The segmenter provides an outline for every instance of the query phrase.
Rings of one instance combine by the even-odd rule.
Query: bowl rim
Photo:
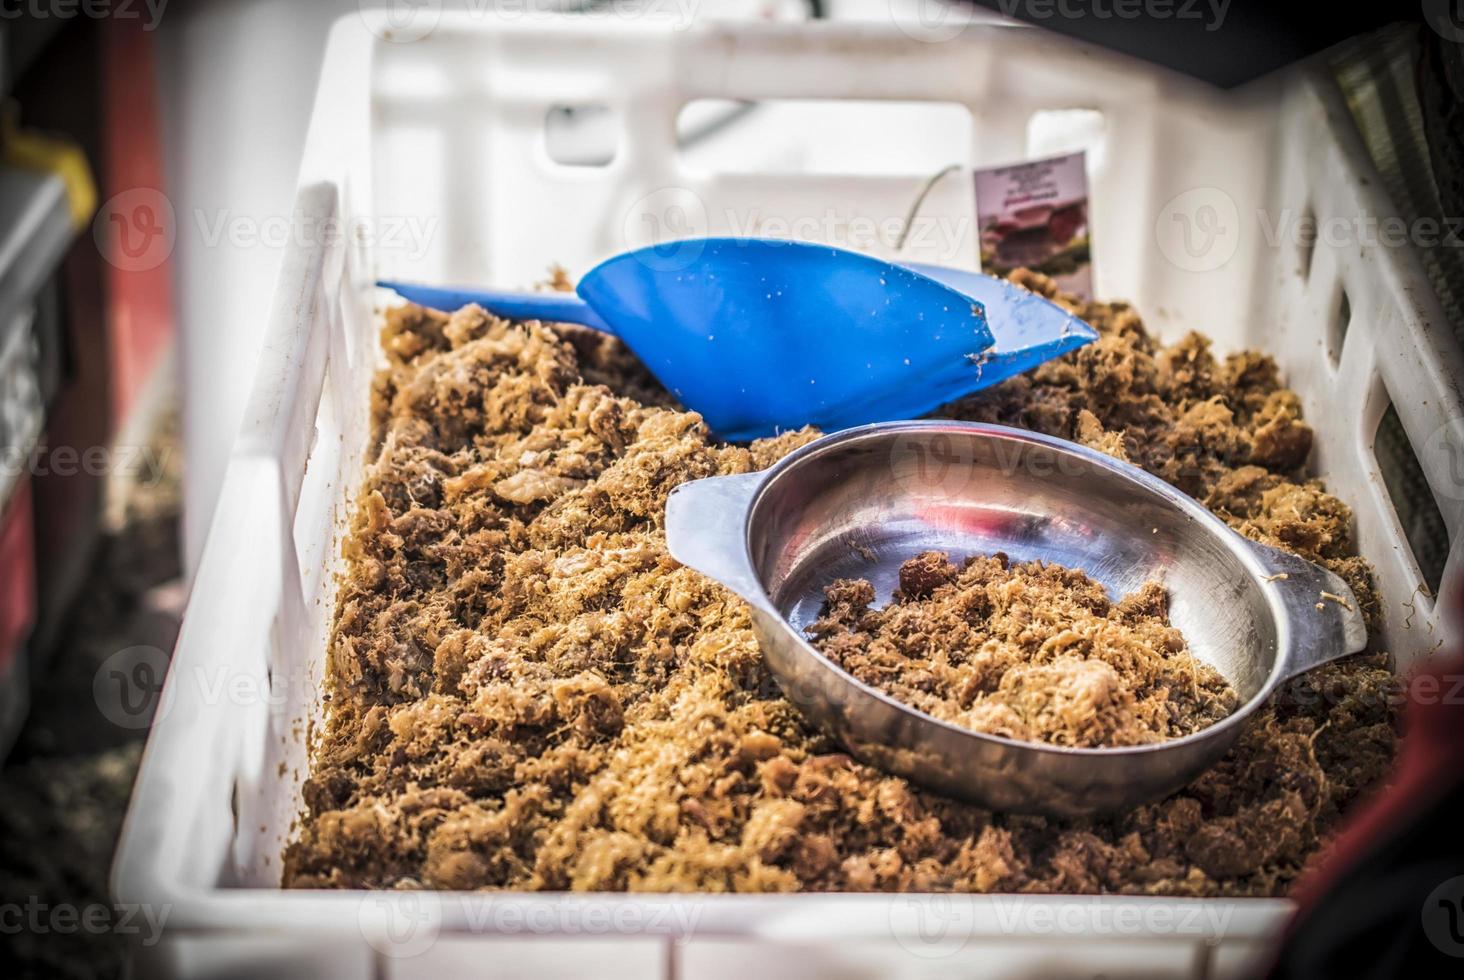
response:
[[[898,710],[939,726],[956,736],[986,740],[999,745],[1054,755],[1111,759],[1145,757],[1156,752],[1213,742],[1227,744],[1246,720],[1273,694],[1283,676],[1294,631],[1282,599],[1273,591],[1260,586],[1268,572],[1258,556],[1256,544],[1235,531],[1199,501],[1139,467],[1070,440],[1001,424],[935,419],[871,423],[831,433],[798,448],[766,470],[744,512],[741,539],[745,559],[769,608],[778,610],[751,552],[751,534],[758,509],[773,484],[815,457],[856,442],[877,440],[912,431],[946,431],[987,439],[996,439],[1044,447],[1082,460],[1138,485],[1190,516],[1228,547],[1248,572],[1247,580],[1265,600],[1275,629],[1276,654],[1267,677],[1254,694],[1223,719],[1182,737],[1134,746],[1082,747],[1024,740],[978,731],[936,717],[854,677],[815,648],[779,611],[775,617],[783,630],[797,641],[800,651],[865,694]]]

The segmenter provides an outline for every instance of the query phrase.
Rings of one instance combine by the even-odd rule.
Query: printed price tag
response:
[[[1083,152],[1069,155],[974,171],[982,270],[999,275],[1022,266],[1053,276],[1062,290],[1090,298],[1092,288],[1088,209],[1088,189]]]

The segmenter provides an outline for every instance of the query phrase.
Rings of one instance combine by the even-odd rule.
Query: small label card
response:
[[[1053,277],[1061,290],[1090,298],[1092,288],[1088,222],[1088,189],[1083,152],[1058,157],[975,171],[975,191],[983,271],[1001,275],[1023,265]]]

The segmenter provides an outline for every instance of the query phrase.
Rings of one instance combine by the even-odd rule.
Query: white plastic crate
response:
[[[553,21],[444,16],[427,38],[395,44],[352,15],[333,30],[303,165],[293,243],[284,261],[257,384],[223,490],[125,830],[115,881],[120,900],[170,906],[164,942],[146,950],[143,974],[232,975],[257,947],[274,976],[359,976],[364,962],[384,977],[439,977],[468,971],[689,976],[890,973],[913,975],[1240,975],[1286,918],[1286,900],[1198,901],[1104,897],[530,895],[501,893],[281,892],[280,855],[300,811],[309,730],[322,719],[320,688],[338,544],[349,498],[361,478],[370,378],[377,365],[374,277],[527,285],[557,261],[575,270],[656,234],[749,231],[749,215],[845,234],[854,219],[898,219],[939,164],[988,165],[1019,160],[1063,119],[1081,118],[1089,137],[1097,294],[1130,299],[1163,335],[1202,328],[1222,350],[1251,345],[1275,353],[1318,431],[1314,468],[1356,511],[1361,552],[1375,562],[1389,620],[1377,642],[1407,664],[1436,645],[1442,628],[1379,477],[1370,442],[1391,393],[1457,544],[1464,494],[1442,445],[1464,446],[1463,364],[1410,249],[1347,241],[1271,244],[1261,219],[1391,214],[1329,77],[1299,69],[1230,95],[1029,28],[969,27],[951,39],[885,25],[696,25],[612,17]],[[677,112],[695,99],[853,100],[940,104],[933,117],[964,126],[959,159],[929,162],[891,153],[849,154],[848,174],[786,172],[816,156],[824,170],[841,159],[813,151],[726,173],[727,136],[684,152],[675,142]],[[560,166],[545,153],[545,119],[552,106],[607,104],[620,134],[617,155],[605,166]],[[948,178],[926,199],[921,218],[954,231],[913,243],[905,257],[975,265],[971,181]],[[888,117],[871,108],[872,124],[824,137],[877,148]],[[1344,291],[1352,314],[1344,337],[1337,320]]]

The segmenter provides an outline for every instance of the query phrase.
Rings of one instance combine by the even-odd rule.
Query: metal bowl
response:
[[[858,758],[934,789],[993,809],[1083,817],[1128,808],[1179,789],[1220,758],[1232,744],[1245,720],[1283,680],[1365,647],[1367,634],[1355,599],[1342,579],[1310,562],[1241,537],[1192,498],[1138,468],[1071,442],[1011,428],[984,424],[928,421],[884,423],[845,430],[810,443],[764,472],[699,480],[676,488],[667,504],[668,548],[677,560],[722,583],[748,602],[756,635],[773,672],[790,701],[837,735]],[[1014,562],[1040,558],[1084,571],[1117,598],[1156,578],[1170,590],[1170,621],[1183,632],[1194,655],[1216,668],[1235,689],[1240,705],[1232,715],[1200,732],[1166,742],[1123,748],[1070,748],[979,733],[934,718],[850,676],[810,645],[803,632],[819,615],[825,585],[838,578],[868,578],[880,604],[890,599],[901,563],[927,549],[946,551],[956,559],[1004,551]]]

